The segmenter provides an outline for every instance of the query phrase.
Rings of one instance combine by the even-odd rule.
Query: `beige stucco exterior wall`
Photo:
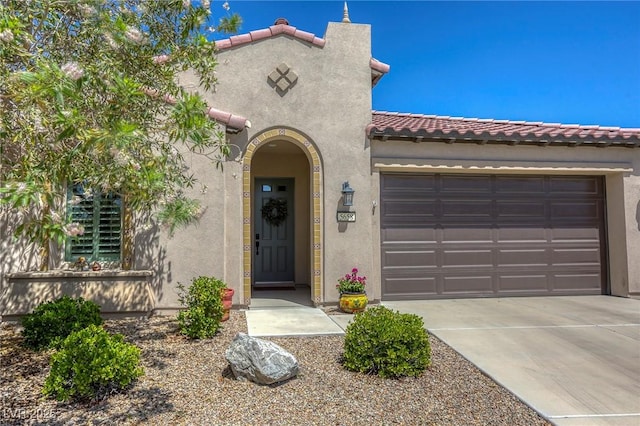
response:
[[[256,137],[272,127],[289,128],[305,136],[318,152],[323,175],[321,204],[323,211],[321,228],[322,278],[322,302],[337,302],[338,296],[335,286],[336,279],[356,266],[374,282],[379,274],[372,259],[375,234],[373,226],[369,145],[365,135],[365,128],[371,121],[371,67],[370,25],[330,23],[324,36],[326,44],[321,48],[284,35],[220,52],[218,58],[220,65],[217,70],[219,83],[215,91],[206,96],[207,101],[219,109],[240,114],[250,119],[253,127],[229,139],[235,147],[234,158],[225,164],[225,180],[229,174],[229,169],[241,164],[248,145]],[[242,250],[242,216],[227,214],[224,231],[229,237],[224,255],[225,262],[236,262],[238,250]],[[353,209],[357,212],[357,223],[337,224],[336,213],[340,202],[342,184],[346,180],[356,191]],[[280,63],[286,63],[298,76],[297,83],[282,96],[267,82],[267,77]],[[242,201],[242,188],[230,185],[220,190],[225,191],[227,201]],[[181,234],[172,244],[182,244],[190,236]],[[244,272],[242,264],[232,273],[239,278]],[[196,80],[187,76],[184,84],[193,86]],[[286,176],[292,173],[283,167],[281,174]],[[225,275],[231,277],[229,270]]]
[[[387,171],[437,173],[458,173],[567,174],[600,175],[605,177],[606,195],[609,272],[611,294],[619,296],[640,295],[640,266],[636,260],[640,257],[640,151],[627,148],[563,147],[539,146],[480,145],[468,143],[457,143],[393,141],[373,140],[372,145],[372,163],[375,181],[379,180],[379,173]]]
[[[153,247],[148,257],[137,252],[135,258],[141,263],[150,263],[154,274],[152,281],[155,309],[158,313],[175,311],[179,307],[177,285],[180,283],[188,285],[193,278],[200,276],[213,276],[222,280],[231,288],[237,288],[241,281],[240,263],[237,257],[241,256],[241,248],[234,244],[235,220],[241,216],[239,202],[235,202],[234,195],[241,193],[241,183],[239,166],[235,163],[225,163],[223,169],[216,168],[215,163],[206,156],[192,154],[187,157],[190,170],[198,180],[197,184],[189,191],[188,196],[199,200],[202,206],[202,212],[197,223],[178,230],[173,237],[165,230],[150,233],[151,239],[142,242],[139,236],[136,242],[136,250],[144,250],[145,243]],[[235,294],[234,303],[243,303]]]

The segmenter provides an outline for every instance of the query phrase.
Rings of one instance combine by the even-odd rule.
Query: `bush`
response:
[[[177,285],[180,291],[179,300],[181,304],[187,308],[178,314],[178,321],[181,333],[193,339],[203,339],[213,337],[220,328],[223,314],[222,291],[226,286],[224,282],[215,278],[201,276],[192,280],[192,283],[187,292],[182,284]]]
[[[22,335],[24,339],[23,343],[26,347],[36,350],[59,347],[63,340],[73,332],[78,331],[90,325],[101,325],[103,321],[100,315],[100,306],[91,301],[86,301],[81,298],[74,299],[68,296],[64,296],[56,300],[40,304],[32,313],[26,315],[21,321],[23,328]]]
[[[72,398],[88,398],[108,393],[115,389],[122,389],[129,385],[135,379],[143,374],[143,370],[140,366],[140,349],[134,345],[124,342],[123,335],[117,334],[112,336],[100,326],[91,325],[84,329],[70,334],[61,345],[61,349],[52,355],[51,370],[45,381],[43,393],[60,401],[66,401]]]
[[[352,323],[347,327],[344,341],[343,366],[348,370],[378,375],[382,377],[398,378],[404,376],[419,376],[430,364],[431,351],[428,336],[421,317],[411,314],[403,314],[392,311],[382,306],[378,306],[356,315]]]

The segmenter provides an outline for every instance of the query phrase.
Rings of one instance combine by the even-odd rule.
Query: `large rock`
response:
[[[247,379],[259,384],[271,384],[283,381],[296,376],[299,372],[298,363],[294,356],[275,343],[249,336],[243,333],[238,333],[227,350],[225,356],[236,379]]]

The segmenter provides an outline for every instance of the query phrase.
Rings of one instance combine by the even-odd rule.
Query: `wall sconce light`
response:
[[[341,203],[345,206],[353,206],[353,203],[354,189],[350,187],[348,181],[343,183],[342,188],[343,202]]]

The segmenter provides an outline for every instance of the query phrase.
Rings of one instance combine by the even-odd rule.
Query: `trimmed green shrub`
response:
[[[63,342],[59,351],[52,355],[50,372],[45,381],[43,393],[60,401],[66,401],[73,398],[80,399],[106,394],[115,389],[123,389],[144,373],[140,364],[140,349],[134,345],[125,342],[123,336],[118,334],[112,336],[100,326],[91,325],[86,328],[72,333]]]
[[[182,284],[178,284],[179,294],[179,302],[187,308],[178,314],[178,321],[181,333],[192,339],[206,339],[214,336],[221,327],[221,321],[223,314],[222,291],[226,286],[224,282],[218,279],[211,277],[201,276],[193,279],[190,287],[186,291]]]
[[[103,321],[100,315],[100,307],[96,303],[80,298],[72,298],[68,296],[64,296],[56,300],[40,304],[34,311],[22,318],[21,323],[23,327],[22,335],[24,346],[38,351],[47,348],[54,348],[59,347],[63,340],[73,332],[78,331],[90,325],[101,325]]]
[[[378,306],[361,313],[357,314],[346,330],[342,360],[344,367],[349,370],[363,373],[374,374],[387,378],[398,378],[404,376],[419,376],[430,364],[431,353],[429,339],[422,318],[413,314],[404,314],[396,312],[382,306]]]

